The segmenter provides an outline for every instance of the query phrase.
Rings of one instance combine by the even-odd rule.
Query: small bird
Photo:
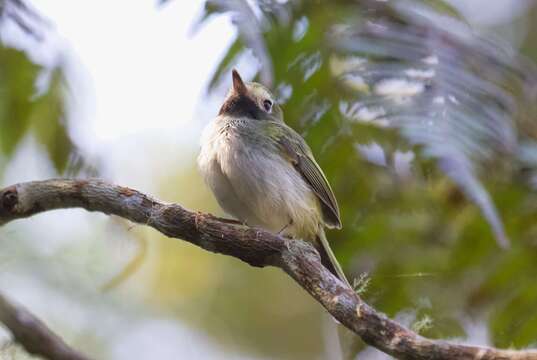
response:
[[[218,116],[203,130],[198,165],[201,173],[223,210],[249,226],[254,226],[295,239],[300,239],[312,243],[320,253],[322,264],[339,279],[349,284],[329,245],[324,232],[324,227],[341,229],[339,208],[335,196],[324,174],[316,162],[310,149],[303,138],[283,122],[283,112],[268,89],[257,83],[244,83],[237,71],[232,70],[232,87],[219,111]]]

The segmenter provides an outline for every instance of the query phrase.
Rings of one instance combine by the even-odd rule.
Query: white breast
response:
[[[250,137],[242,136],[240,130],[220,118],[218,118],[205,129],[202,139],[202,147],[198,162],[201,171],[207,183],[212,190],[219,203],[225,211],[250,225],[259,226],[276,233],[287,226],[285,233],[292,236],[303,238],[314,237],[321,221],[318,200],[308,185],[290,163],[271,147]]]

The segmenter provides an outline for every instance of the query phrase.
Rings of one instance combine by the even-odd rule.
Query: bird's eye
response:
[[[272,109],[273,104],[271,100],[266,99],[265,101],[264,99],[263,106],[266,112],[270,113]]]

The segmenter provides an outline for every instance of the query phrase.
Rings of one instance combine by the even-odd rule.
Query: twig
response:
[[[16,342],[24,347],[27,352],[34,355],[39,355],[48,359],[55,360],[88,360],[89,358],[81,354],[67,345],[60,337],[55,334],[41,321],[25,309],[11,303],[0,293],[0,320],[9,330],[12,334]]]

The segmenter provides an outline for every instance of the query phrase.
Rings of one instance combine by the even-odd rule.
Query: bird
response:
[[[258,227],[291,239],[298,239],[311,243],[320,254],[321,264],[340,280],[348,285],[348,281],[327,240],[324,228],[341,229],[342,225],[338,203],[326,177],[314,158],[312,151],[303,138],[284,122],[283,112],[272,93],[264,85],[253,82],[244,82],[237,70],[232,69],[232,85],[216,117],[204,129],[201,138],[201,147],[197,162],[201,175],[223,210],[246,225]]]

